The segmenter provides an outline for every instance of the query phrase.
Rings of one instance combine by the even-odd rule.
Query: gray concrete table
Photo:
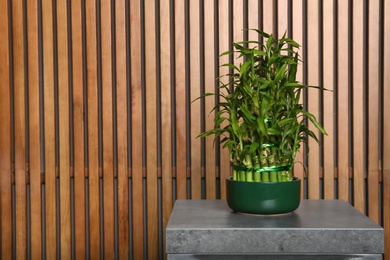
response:
[[[169,259],[293,259],[381,259],[384,251],[384,229],[347,203],[340,200],[303,200],[297,210],[288,214],[273,216],[263,216],[239,214],[232,212],[224,200],[177,200],[166,229],[166,249]]]

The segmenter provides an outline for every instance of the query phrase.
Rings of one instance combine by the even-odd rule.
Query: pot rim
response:
[[[233,181],[232,176],[229,176],[225,179],[228,181],[236,182],[247,183],[255,183],[270,184],[285,183],[289,183],[297,181],[299,181],[302,179],[296,176],[293,176],[293,180],[284,182],[252,182],[242,181],[234,180]]]

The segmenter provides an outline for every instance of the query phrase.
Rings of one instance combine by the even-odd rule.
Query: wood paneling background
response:
[[[201,141],[195,136],[214,125],[209,112],[217,101],[212,98],[191,103],[201,94],[218,90],[217,77],[229,71],[218,66],[229,61],[239,63],[233,56],[219,58],[220,53],[232,48],[232,42],[258,36],[241,28],[259,28],[280,37],[284,33],[301,43],[301,64],[298,77],[304,84],[321,85],[334,91],[321,93],[315,90],[305,92],[302,101],[320,120],[330,135],[322,138],[320,147],[310,140],[311,152],[301,151],[298,157],[308,168],[309,176],[305,177],[301,166],[295,166],[295,174],[305,178],[302,197],[310,199],[343,199],[385,228],[386,260],[390,258],[390,3],[382,0],[242,0],[201,0],[195,1],[173,0],[131,0],[123,1],[67,0],[0,0],[0,235],[2,259],[76,259],[155,259],[164,258],[164,233],[175,199],[225,199],[224,179],[231,173],[227,152],[210,138]]]

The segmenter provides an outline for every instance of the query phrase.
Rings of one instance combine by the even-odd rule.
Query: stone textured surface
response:
[[[166,230],[166,249],[168,254],[239,254],[243,253],[258,254],[334,254],[338,255],[357,254],[382,254],[384,250],[384,233],[383,229],[344,201],[334,200],[303,200],[296,211],[288,214],[273,216],[245,215],[232,212],[227,206],[226,201],[218,200],[177,200]]]

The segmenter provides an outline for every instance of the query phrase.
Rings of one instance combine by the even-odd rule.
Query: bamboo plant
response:
[[[202,96],[219,95],[219,101],[212,111],[215,113],[214,127],[200,134],[199,137],[204,137],[212,135],[220,139],[220,143],[229,150],[230,158],[233,165],[233,180],[252,182],[276,182],[291,181],[293,177],[292,170],[296,155],[302,143],[307,145],[307,138],[311,137],[318,142],[316,134],[310,130],[307,124],[309,120],[322,134],[327,134],[314,115],[305,110],[300,101],[301,94],[303,89],[312,87],[323,90],[319,87],[307,86],[297,82],[296,77],[299,60],[298,50],[299,44],[284,35],[279,39],[275,39],[272,34],[268,34],[259,30],[254,30],[263,38],[264,43],[257,41],[246,41],[233,43],[234,50],[225,52],[220,56],[236,54],[243,61],[239,66],[229,63],[221,65],[230,68],[231,73],[224,75],[224,83],[220,80],[220,93],[208,93]]]

